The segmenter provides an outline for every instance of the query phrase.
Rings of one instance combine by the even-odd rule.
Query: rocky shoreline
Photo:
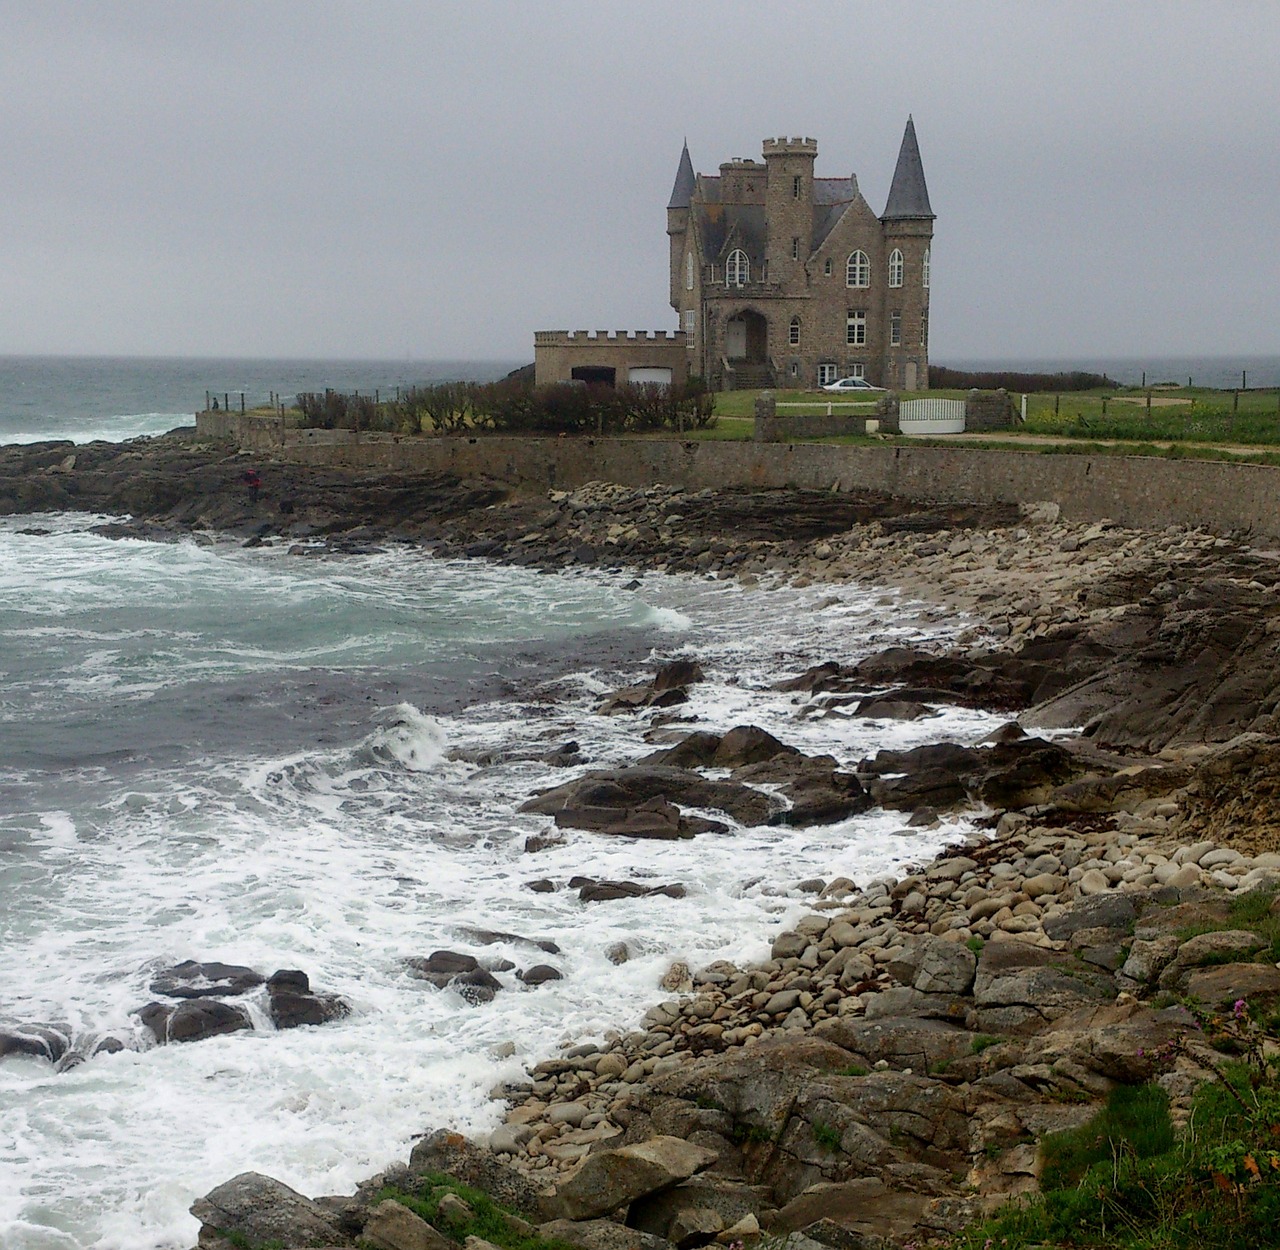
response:
[[[921,718],[943,703],[985,708],[1017,717],[992,742],[882,753],[845,770],[744,725],[714,741],[678,723],[678,680],[617,693],[610,712],[638,717],[634,768],[580,778],[530,802],[560,825],[616,836],[697,836],[688,807],[750,810],[762,818],[821,822],[875,803],[924,824],[954,809],[983,811],[991,832],[899,880],[821,882],[813,910],[759,967],[671,968],[660,1001],[630,1033],[543,1060],[523,1083],[494,1092],[508,1104],[504,1124],[481,1144],[442,1131],[422,1140],[410,1160],[346,1197],[308,1201],[266,1178],[240,1177],[195,1204],[206,1248],[237,1244],[443,1246],[442,1233],[384,1191],[442,1173],[492,1194],[545,1235],[595,1250],[747,1241],[760,1230],[841,1250],[945,1241],[997,1202],[1035,1189],[1039,1139],[1089,1118],[1112,1086],[1157,1079],[1184,1116],[1193,1090],[1221,1062],[1202,1017],[1239,1001],[1280,1002],[1280,973],[1260,922],[1280,882],[1279,692],[1280,557],[1239,535],[1062,524],[1051,504],[1012,509],[937,507],[823,492],[634,490],[601,483],[539,499],[511,497],[496,483],[370,477],[262,463],[181,437],[135,444],[0,449],[0,513],[76,508],[133,515],[105,532],[152,537],[219,531],[309,554],[392,541],[416,542],[444,556],[484,557],[550,569],[587,565],[688,572],[758,584],[868,582],[972,623],[946,654],[891,647],[852,665],[838,656],[789,682],[799,716]],[[242,484],[248,463],[261,475],[261,490]]]

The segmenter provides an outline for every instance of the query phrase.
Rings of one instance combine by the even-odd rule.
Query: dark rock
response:
[[[0,1029],[0,1060],[12,1056],[25,1056],[39,1058],[55,1063],[62,1059],[69,1049],[70,1039],[67,1032],[47,1025],[32,1024],[28,1025],[6,1026]]]
[[[667,662],[660,666],[653,680],[653,689],[658,692],[686,687],[704,680],[704,673],[699,663],[692,659],[676,659]]]
[[[570,880],[569,887],[578,890],[580,899],[584,902],[597,902],[636,897],[663,896],[682,899],[687,894],[684,886],[675,883],[659,886],[647,886],[633,881],[598,881],[589,878],[575,877]]]
[[[196,1041],[215,1036],[253,1028],[249,1014],[242,1008],[216,1000],[200,998],[182,1002],[176,1007],[158,1003],[149,1003],[137,1013],[141,1022],[153,1035],[158,1044]]]
[[[1058,913],[1045,916],[1042,922],[1045,933],[1055,941],[1065,941],[1081,930],[1103,928],[1114,929],[1126,934],[1132,931],[1138,914],[1131,896],[1117,891],[1108,891],[1093,896],[1077,900]]]
[[[458,930],[477,943],[486,946],[498,943],[507,943],[537,949],[549,954],[559,954],[561,949],[554,940],[531,938],[512,933],[465,926]]]
[[[191,1212],[202,1224],[201,1243],[206,1244],[206,1229],[211,1237],[224,1240],[230,1235],[248,1245],[277,1244],[293,1248],[332,1247],[347,1241],[322,1207],[277,1180],[257,1173],[242,1173],[198,1199],[191,1205]]]
[[[555,891],[556,887],[553,881],[549,879],[539,879],[526,883],[526,888],[536,893],[550,893]]]
[[[251,968],[214,962],[201,962],[186,960],[160,973],[150,983],[150,992],[168,997],[187,998],[236,996],[250,991],[263,983],[263,976]]]
[[[563,979],[563,974],[552,966],[544,964],[540,964],[518,974],[519,979],[525,984],[531,986],[537,986],[549,982]]]
[[[308,975],[298,970],[279,970],[267,980],[270,1015],[278,1029],[324,1024],[348,1014],[350,1007],[339,995],[311,992]]]
[[[664,766],[635,766],[624,768],[591,772],[562,786],[537,794],[519,809],[553,815],[564,808],[577,809],[595,807],[634,808],[656,798],[692,807],[723,810],[744,826],[765,824],[782,807],[780,801],[738,782],[709,780],[689,770]]]

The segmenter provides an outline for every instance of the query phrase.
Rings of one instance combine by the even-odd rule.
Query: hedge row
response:
[[[991,390],[1004,389],[1011,392],[1029,393],[1050,392],[1068,392],[1119,387],[1117,383],[1106,376],[1084,372],[1072,372],[1049,374],[1009,372],[1005,371],[973,372],[953,369],[943,366],[929,365],[929,386],[934,389],[968,389]]]
[[[574,383],[537,387],[522,379],[507,379],[492,383],[451,382],[412,387],[396,400],[375,404],[371,398],[332,391],[299,394],[295,399],[305,427],[450,434],[479,432],[561,434],[617,434],[664,430],[680,431],[713,425],[714,396],[697,380],[671,387],[652,384],[626,385],[615,388]]]

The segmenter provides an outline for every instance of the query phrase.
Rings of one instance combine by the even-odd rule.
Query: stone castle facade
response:
[[[845,376],[862,376],[875,385],[911,391],[928,388],[930,250],[934,223],[913,122],[908,119],[885,210],[878,217],[859,191],[857,179],[816,177],[817,143],[809,138],[765,139],[762,162],[740,159],[720,164],[718,176],[695,174],[686,144],[666,212],[670,243],[670,301],[680,318],[691,373],[702,376],[717,389],[764,387],[812,388]]]
[[[813,388],[842,377],[861,376],[877,386],[914,392],[928,387],[930,249],[934,223],[913,122],[908,119],[884,213],[877,216],[860,192],[856,178],[817,178],[817,143],[809,138],[765,139],[762,162],[742,159],[721,164],[717,176],[695,174],[686,144],[666,213],[670,246],[670,301],[680,318],[677,332],[540,331],[535,334],[535,378],[539,384],[571,381],[609,385],[637,382],[680,383],[690,376],[700,376],[715,389]]]

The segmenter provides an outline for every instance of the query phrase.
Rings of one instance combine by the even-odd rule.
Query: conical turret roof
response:
[[[885,210],[882,219],[934,218],[929,199],[913,121],[909,115],[906,126]]]
[[[686,140],[683,148],[670,200],[667,207],[671,209],[689,208],[696,184],[696,180]]]

